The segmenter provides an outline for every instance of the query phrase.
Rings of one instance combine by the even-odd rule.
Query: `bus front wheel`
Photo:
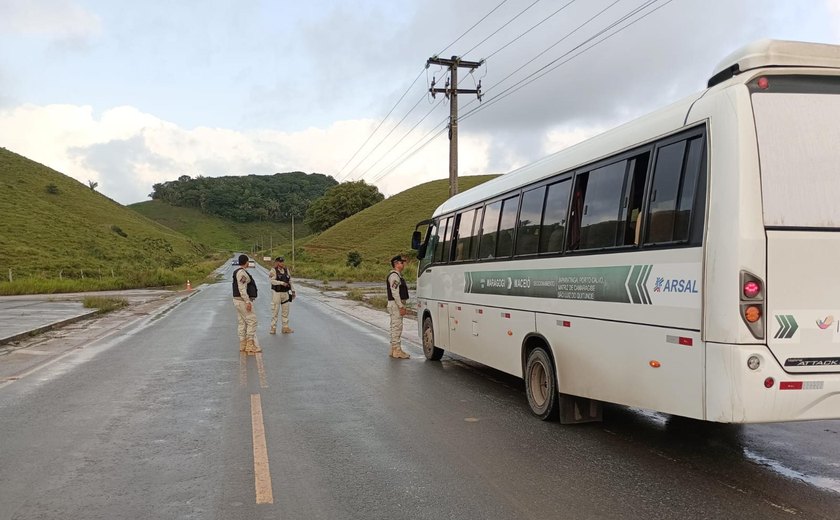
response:
[[[426,316],[423,321],[423,333],[422,337],[423,351],[426,359],[433,361],[440,360],[444,352],[443,350],[434,345],[434,336],[432,320],[430,316]]]
[[[549,355],[544,348],[538,347],[531,351],[527,358],[525,376],[526,393],[531,411],[542,420],[549,420],[557,417],[558,407],[558,387],[553,364]]]

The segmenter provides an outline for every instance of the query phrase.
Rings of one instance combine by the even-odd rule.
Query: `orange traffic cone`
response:
[[[186,290],[191,292],[192,288],[190,280],[187,280],[186,286]]]

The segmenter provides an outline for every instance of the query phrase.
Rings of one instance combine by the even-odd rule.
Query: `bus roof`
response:
[[[702,91],[675,103],[665,108],[646,115],[550,155],[523,167],[502,175],[468,190],[455,195],[443,203],[434,213],[434,217],[460,209],[511,191],[523,186],[614,154],[618,151],[632,148],[671,132],[676,128],[683,128],[690,106],[706,91]],[[645,136],[640,142],[640,135]]]
[[[768,67],[792,66],[830,68],[840,68],[840,46],[836,45],[790,41],[765,39],[757,41],[740,48],[722,60],[714,70],[713,76],[709,79],[708,86],[713,86],[746,71]]]
[[[616,128],[543,158],[533,163],[498,177],[452,197],[435,210],[434,217],[472,206],[477,203],[514,190],[520,187],[634,147],[659,137],[684,126],[693,103],[707,93],[708,89],[692,95],[667,107],[626,123]],[[840,46],[835,45],[767,39],[755,42],[745,46],[729,55],[715,69],[716,73],[709,81],[709,88],[746,71],[766,67],[797,67],[840,68]]]

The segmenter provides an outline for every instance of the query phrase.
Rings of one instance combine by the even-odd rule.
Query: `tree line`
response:
[[[339,184],[333,177],[318,173],[308,174],[298,171],[268,175],[208,177],[199,176],[194,178],[184,174],[176,180],[155,184],[149,197],[175,206],[196,208],[207,214],[239,222],[266,221],[288,221],[292,216],[301,217],[305,215],[313,201],[323,196],[328,189]]]
[[[288,221],[293,216],[297,218],[304,217],[304,221],[312,232],[321,232],[348,217],[383,200],[383,196],[376,187],[361,181],[338,183],[333,177],[318,173],[308,174],[299,171],[263,176],[259,175],[191,178],[185,174],[176,180],[155,184],[149,197],[175,206],[196,208],[205,213],[240,222],[263,221]]]

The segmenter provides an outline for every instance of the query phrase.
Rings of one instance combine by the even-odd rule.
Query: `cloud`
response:
[[[489,60],[472,75],[460,70],[460,88],[473,88],[480,77],[485,96],[482,104],[469,95],[459,96],[459,168],[461,175],[505,172],[702,89],[720,59],[745,43],[764,37],[823,40],[830,25],[840,37],[840,0],[826,0],[806,11],[785,0],[674,0],[646,18],[577,56],[575,47],[628,12],[644,0],[620,1],[578,31],[574,30],[614,0],[579,1],[550,19],[560,2],[540,2],[514,23],[502,28],[527,4],[508,2],[452,46],[445,47],[491,9],[484,0],[356,1],[351,9],[341,2],[315,0],[294,5],[248,4],[247,16],[231,6],[192,24],[196,4],[141,7],[139,11],[99,9],[110,24],[106,42],[89,55],[34,63],[31,80],[21,69],[0,76],[0,144],[83,181],[99,181],[102,192],[124,203],[145,199],[153,184],[186,175],[267,174],[295,169],[375,182],[385,194],[393,194],[417,183],[448,177],[447,103],[427,103],[428,76],[444,81],[436,65],[425,71],[426,59],[437,53]],[[103,30],[99,17],[69,0],[0,0],[0,31],[59,39],[90,39]],[[405,91],[406,96],[348,169],[341,169]],[[38,104],[11,106],[3,84],[24,78],[16,99],[36,100]],[[386,141],[381,139],[403,115],[405,119]],[[549,72],[530,84],[528,75]],[[434,142],[422,138],[444,130]],[[546,23],[528,33],[530,27],[544,18]],[[5,59],[15,66],[14,52]],[[257,18],[263,25],[247,24]],[[57,99],[68,104],[47,104]]]
[[[0,5],[0,30],[27,35],[44,36],[60,42],[84,42],[100,34],[102,29],[101,20],[97,15],[70,0],[4,0]]]
[[[829,15],[829,22],[831,25],[834,38],[840,39],[840,0],[825,0],[826,7]]]
[[[370,120],[341,121],[324,128],[310,128],[295,132],[264,130],[243,132],[220,128],[201,127],[185,129],[128,106],[113,108],[97,116],[90,106],[52,105],[45,106],[26,105],[10,110],[0,110],[0,141],[9,149],[85,183],[91,180],[99,183],[99,191],[123,204],[145,200],[154,184],[176,179],[182,175],[215,177],[225,175],[268,174],[297,170],[335,175],[355,150],[358,136],[370,134],[376,123]],[[487,134],[464,134],[459,141],[459,174],[466,175],[505,172],[529,162],[533,153],[540,156],[595,132],[582,127],[572,129],[556,128],[530,152],[525,154],[516,151],[515,136],[500,137]],[[391,170],[387,168],[393,161],[390,157],[363,177],[367,182],[375,184],[388,196],[424,182],[448,177],[449,142],[444,135]],[[356,180],[366,170],[362,169],[345,180]]]

